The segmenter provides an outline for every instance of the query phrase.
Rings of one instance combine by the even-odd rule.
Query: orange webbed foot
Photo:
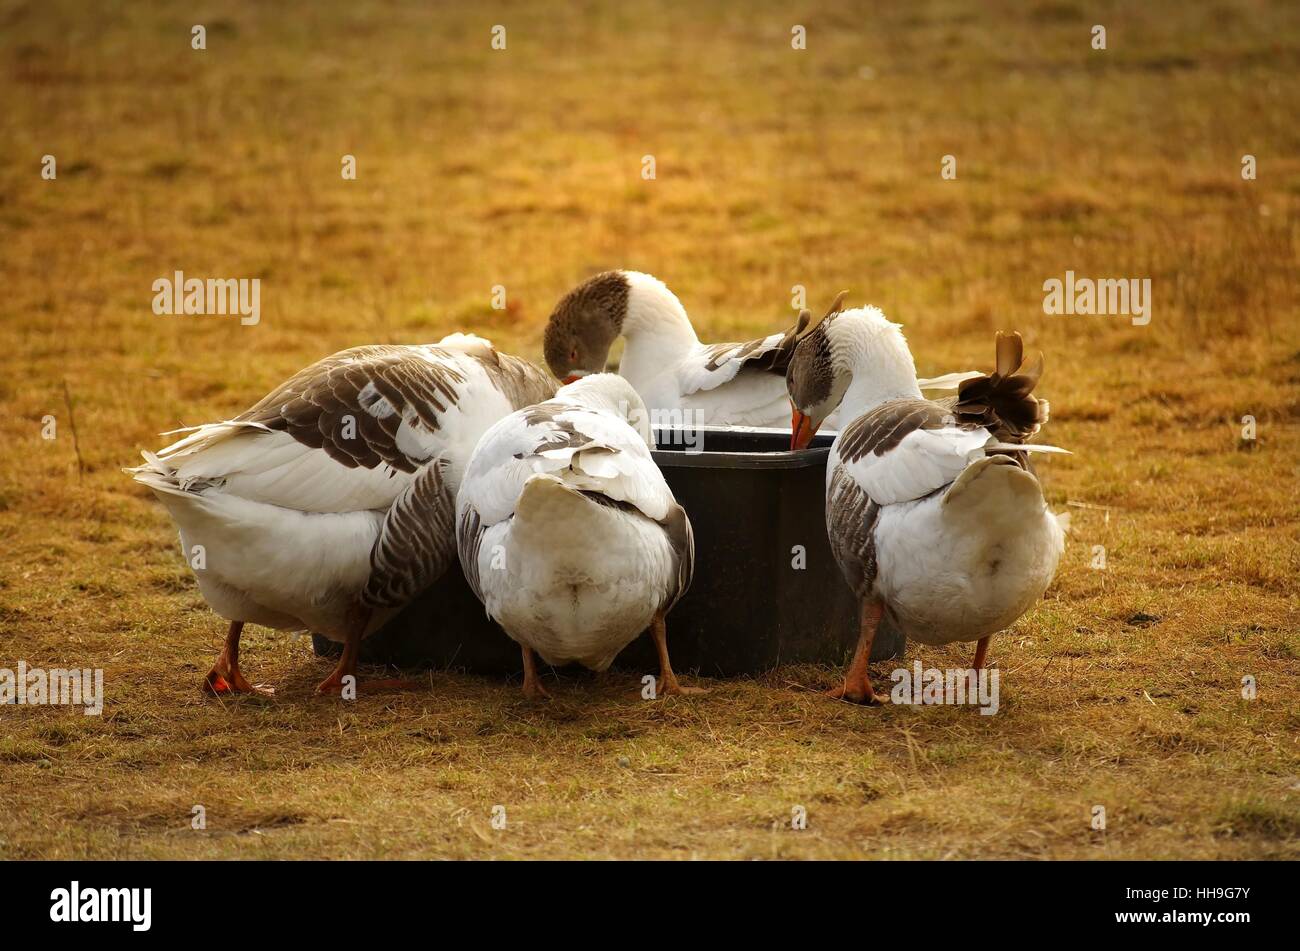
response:
[[[551,700],[552,696],[542,685],[539,679],[526,679],[521,690],[527,700],[534,701]]]
[[[669,679],[660,677],[657,684],[657,696],[673,695],[678,696],[694,696],[707,694],[710,692],[709,688],[682,685],[675,677]]]
[[[204,682],[204,689],[213,695],[222,696],[242,693],[263,696],[274,696],[274,688],[264,684],[253,685],[247,681],[238,668],[231,669],[219,663],[213,667],[206,676]]]
[[[869,681],[864,678],[861,682],[850,684],[847,680],[836,687],[824,692],[828,698],[869,706],[878,706],[883,704],[882,698],[876,695]]]

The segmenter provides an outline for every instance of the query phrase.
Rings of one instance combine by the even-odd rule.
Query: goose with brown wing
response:
[[[786,375],[793,412],[792,449],[806,445],[829,413],[837,409],[847,422],[831,449],[827,470],[826,525],[835,559],[861,603],[860,640],[844,681],[831,695],[861,702],[875,702],[867,664],[877,624],[887,613],[911,641],[933,645],[976,640],[975,669],[983,667],[990,636],[1010,626],[1040,598],[1053,576],[1064,545],[1063,520],[1048,510],[1038,479],[1027,463],[1028,453],[1059,453],[1065,450],[1026,442],[1047,418],[1047,405],[1032,394],[1041,371],[1041,357],[1024,367],[1019,335],[998,335],[996,372],[961,380],[955,397],[940,401],[923,399],[911,355],[900,328],[874,307],[832,313],[800,334]]]

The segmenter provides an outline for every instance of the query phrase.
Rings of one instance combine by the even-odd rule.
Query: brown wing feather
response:
[[[372,607],[398,607],[407,603],[440,578],[454,557],[456,538],[454,520],[454,498],[443,477],[442,464],[435,462],[425,468],[399,495],[388,511],[370,555],[371,573],[361,597],[363,603]]]
[[[767,337],[740,343],[724,343],[711,345],[707,349],[709,357],[705,368],[711,373],[724,363],[733,360],[739,360],[750,368],[785,376],[798,344],[813,327],[818,326],[824,318],[819,318],[817,324],[810,324],[807,311],[802,311],[796,323],[786,331],[782,339],[770,348],[762,352],[758,352],[765,345]],[[837,312],[843,300],[843,291],[832,306],[832,313]]]
[[[960,384],[953,411],[961,422],[977,423],[987,428],[1000,440],[1006,442],[1023,442],[1035,433],[1048,418],[1048,403],[1031,395],[1043,372],[1043,355],[1039,353],[1027,363],[1023,363],[1023,347],[1019,333],[998,333],[996,343],[996,369],[993,374],[965,380]]]
[[[341,351],[300,371],[246,412],[235,418],[286,432],[303,444],[321,449],[344,466],[374,468],[384,462],[402,472],[414,472],[429,459],[411,457],[397,447],[395,436],[402,419],[413,415],[418,424],[432,433],[440,427],[439,415],[456,402],[456,386],[466,378],[451,365],[436,363],[414,356],[409,348],[393,346],[364,346]],[[376,418],[369,410],[382,397],[396,412],[384,419]],[[361,394],[373,383],[373,393]]]
[[[847,583],[860,599],[869,594],[877,573],[876,546],[874,532],[881,508],[868,497],[843,466],[836,466],[827,491],[826,514],[827,529],[833,555]]]
[[[478,599],[483,600],[479,571],[479,555],[484,529],[479,512],[471,505],[467,505],[462,512],[456,536],[460,561],[466,580]]]
[[[1004,378],[1011,376],[1021,364],[1023,359],[1023,342],[1021,336],[1016,332],[1007,333],[997,332],[995,342],[995,372]]]
[[[430,361],[414,348],[402,346],[364,346],[338,352],[300,371],[236,419],[286,432],[305,445],[322,450],[344,466],[374,468],[382,463],[411,474],[430,461],[428,456],[411,456],[397,446],[396,435],[404,420],[433,434],[441,427],[441,416],[456,403],[465,375],[449,361]],[[462,354],[479,361],[497,389],[505,395],[515,410],[552,397],[556,388],[555,381],[532,363],[485,348],[483,353]],[[377,417],[371,409],[384,400],[395,412]],[[451,353],[431,346],[424,352],[451,357]]]
[[[752,364],[753,368],[776,373],[772,361],[780,356],[777,348],[763,353],[756,353],[765,345],[765,339],[760,338],[742,343],[725,343],[709,345],[706,349],[708,357],[704,366],[708,372],[713,372],[725,363],[736,361],[746,364]]]
[[[952,409],[939,402],[913,399],[901,399],[887,402],[860,416],[845,428],[839,440],[839,457],[849,462],[854,462],[870,453],[880,456],[897,446],[907,435],[919,429],[937,429],[955,422]]]
[[[515,411],[554,398],[559,385],[557,380],[538,366],[526,360],[493,350],[486,356],[476,356],[496,388],[505,395]]]

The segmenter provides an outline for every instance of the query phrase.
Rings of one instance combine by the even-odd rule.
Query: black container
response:
[[[825,465],[834,433],[819,434],[807,450],[788,451],[790,432],[776,429],[663,427],[655,430],[658,447],[652,455],[692,523],[697,551],[692,587],[667,617],[668,640],[675,669],[713,676],[752,674],[790,663],[844,664],[858,637],[858,605],[835,564],[826,535],[824,516]],[[361,660],[405,666],[457,667],[480,673],[517,673],[521,668],[519,649],[486,615],[457,566],[362,645]],[[644,635],[627,647],[614,663],[617,668],[652,672],[658,667],[653,645]],[[903,637],[886,619],[874,640],[872,660],[897,656],[903,649]],[[314,636],[317,654],[337,654],[341,646]]]

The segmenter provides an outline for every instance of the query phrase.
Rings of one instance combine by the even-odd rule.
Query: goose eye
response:
[[[571,361],[577,362],[576,361],[578,357],[578,352],[576,348],[572,348],[569,355]]]

